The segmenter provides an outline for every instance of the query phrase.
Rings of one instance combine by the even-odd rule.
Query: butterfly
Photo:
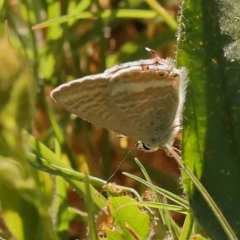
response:
[[[165,146],[172,145],[175,137],[180,128],[180,120],[186,93],[187,79],[186,68],[176,68],[173,60],[160,58],[153,50],[146,48],[149,51],[155,54],[155,58],[124,63],[107,69],[102,73],[83,77],[61,85],[54,89],[51,93],[51,97],[66,110],[91,123],[113,131],[125,136],[138,140],[138,149],[146,151],[154,151]]]

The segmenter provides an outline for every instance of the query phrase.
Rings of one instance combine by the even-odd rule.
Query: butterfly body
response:
[[[131,62],[115,66],[104,71],[103,73],[84,77],[59,86],[51,92],[52,98],[68,111],[94,124],[135,139],[144,143],[143,148],[151,150],[154,150],[166,144],[171,145],[176,134],[179,129],[180,117],[184,101],[186,82],[186,72],[184,68],[177,69],[170,60],[166,60],[156,57],[156,58]]]

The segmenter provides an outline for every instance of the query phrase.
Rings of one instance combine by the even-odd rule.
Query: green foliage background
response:
[[[66,239],[70,237],[85,238],[89,223],[92,240],[96,238],[96,228],[94,231],[94,220],[100,209],[107,205],[106,199],[100,196],[96,189],[83,183],[87,179],[80,173],[85,173],[100,177],[99,179],[90,178],[91,183],[95,186],[103,186],[106,182],[100,178],[107,179],[120,161],[127,152],[126,146],[134,145],[131,141],[120,143],[115,135],[72,116],[54,103],[50,98],[49,91],[59,84],[87,75],[101,72],[106,68],[125,61],[137,60],[143,58],[148,58],[149,54],[145,50],[145,46],[158,50],[163,49],[162,56],[174,55],[174,44],[175,40],[177,5],[169,2],[166,6],[169,12],[155,1],[57,1],[53,0],[47,1],[42,0],[32,1],[1,1],[0,3],[1,8],[0,43],[0,169],[0,192],[1,210],[0,237],[7,239]],[[154,167],[154,162],[164,154],[158,153],[150,157],[145,156],[147,162],[150,158],[152,162],[147,167],[155,181],[177,193],[181,192],[178,186],[178,170],[173,162],[166,165],[172,173],[171,175]],[[140,189],[140,185],[135,183],[127,184],[127,180],[119,173],[114,180],[121,184],[126,185]],[[140,171],[130,163],[125,163],[124,170]],[[33,26],[42,22],[46,23],[47,28],[40,28],[33,30]],[[162,236],[166,233],[163,226],[158,236]],[[149,235],[149,226],[142,234]],[[86,202],[94,204],[88,204],[84,209],[84,197]],[[60,175],[62,177],[54,177],[48,173]]]
[[[0,239],[56,239],[85,238],[89,226],[88,238],[99,239],[99,232],[95,217],[100,215],[99,210],[108,208],[118,225],[125,231],[120,232],[112,228],[104,229],[110,239],[145,239],[154,232],[159,239],[168,238],[167,231],[175,239],[187,240],[195,234],[194,239],[237,239],[226,232],[190,180],[183,174],[183,184],[190,202],[191,212],[187,201],[166,191],[166,189],[178,195],[182,194],[178,168],[172,158],[167,158],[162,151],[150,154],[139,152],[131,153],[114,181],[123,186],[120,192],[113,186],[110,191],[110,199],[100,194],[97,188],[106,185],[106,180],[134,142],[130,140],[118,140],[114,134],[85,122],[64,111],[50,99],[49,93],[56,85],[87,75],[101,72],[106,68],[120,63],[150,57],[144,48],[148,47],[156,50],[161,57],[175,57],[177,52],[177,66],[186,66],[189,74],[189,84],[185,109],[183,147],[183,158],[187,166],[201,181],[221,210],[235,233],[239,238],[239,182],[240,178],[239,159],[239,55],[239,13],[240,7],[238,1],[191,0],[182,2],[181,17],[177,19],[180,1],[136,0],[109,1],[105,0],[85,1],[30,0],[14,1],[0,0],[0,131]],[[157,208],[159,212],[141,211],[135,206],[136,200],[128,196],[118,197],[126,191],[136,196],[144,191],[144,187],[128,178],[123,178],[120,172],[125,171],[140,175],[139,166],[147,183],[136,177],[134,179],[154,189],[152,201],[157,199],[156,191],[180,206],[175,206],[152,203],[148,207]],[[178,215],[174,215],[181,228],[173,221],[166,209],[187,214],[185,221]],[[137,156],[143,161],[144,166],[133,164],[132,156]],[[154,216],[164,216],[156,228]],[[152,180],[162,188],[153,188]],[[202,235],[195,235],[200,232],[199,227],[204,230]],[[126,208],[118,209],[126,203]],[[92,175],[87,178],[85,174]]]

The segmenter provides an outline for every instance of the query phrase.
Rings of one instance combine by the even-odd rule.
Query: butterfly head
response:
[[[145,152],[153,152],[158,150],[160,148],[158,147],[152,147],[140,141],[138,141],[137,145],[136,143],[136,148]]]

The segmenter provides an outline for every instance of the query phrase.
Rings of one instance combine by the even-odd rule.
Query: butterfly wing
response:
[[[179,122],[178,116],[181,110],[184,99],[179,96],[179,90],[183,84],[181,84],[181,70],[174,68],[166,61],[157,57],[156,59],[144,60],[137,62],[131,62],[108,69],[104,73],[85,77],[62,85],[51,91],[51,97],[68,111],[94,124],[141,141],[152,147],[162,146],[172,139]]]
[[[180,72],[176,69],[169,70],[161,66],[151,65],[146,69],[142,66],[136,66],[131,68],[131,71],[123,69],[114,74],[110,81],[111,92],[112,98],[122,113],[127,119],[128,125],[124,126],[129,129],[134,128],[134,136],[130,136],[143,142],[152,147],[162,146],[171,141],[177,131],[178,119],[176,115],[178,110],[179,100]]]
[[[93,75],[89,76],[63,84],[58,87],[51,92],[51,97],[64,108],[68,111],[78,116],[83,119],[107,129],[129,136],[133,136],[135,131],[127,129],[124,126],[129,124],[125,117],[116,105],[112,98],[111,93],[109,90],[109,82],[112,76],[107,74],[103,73],[101,74]]]

